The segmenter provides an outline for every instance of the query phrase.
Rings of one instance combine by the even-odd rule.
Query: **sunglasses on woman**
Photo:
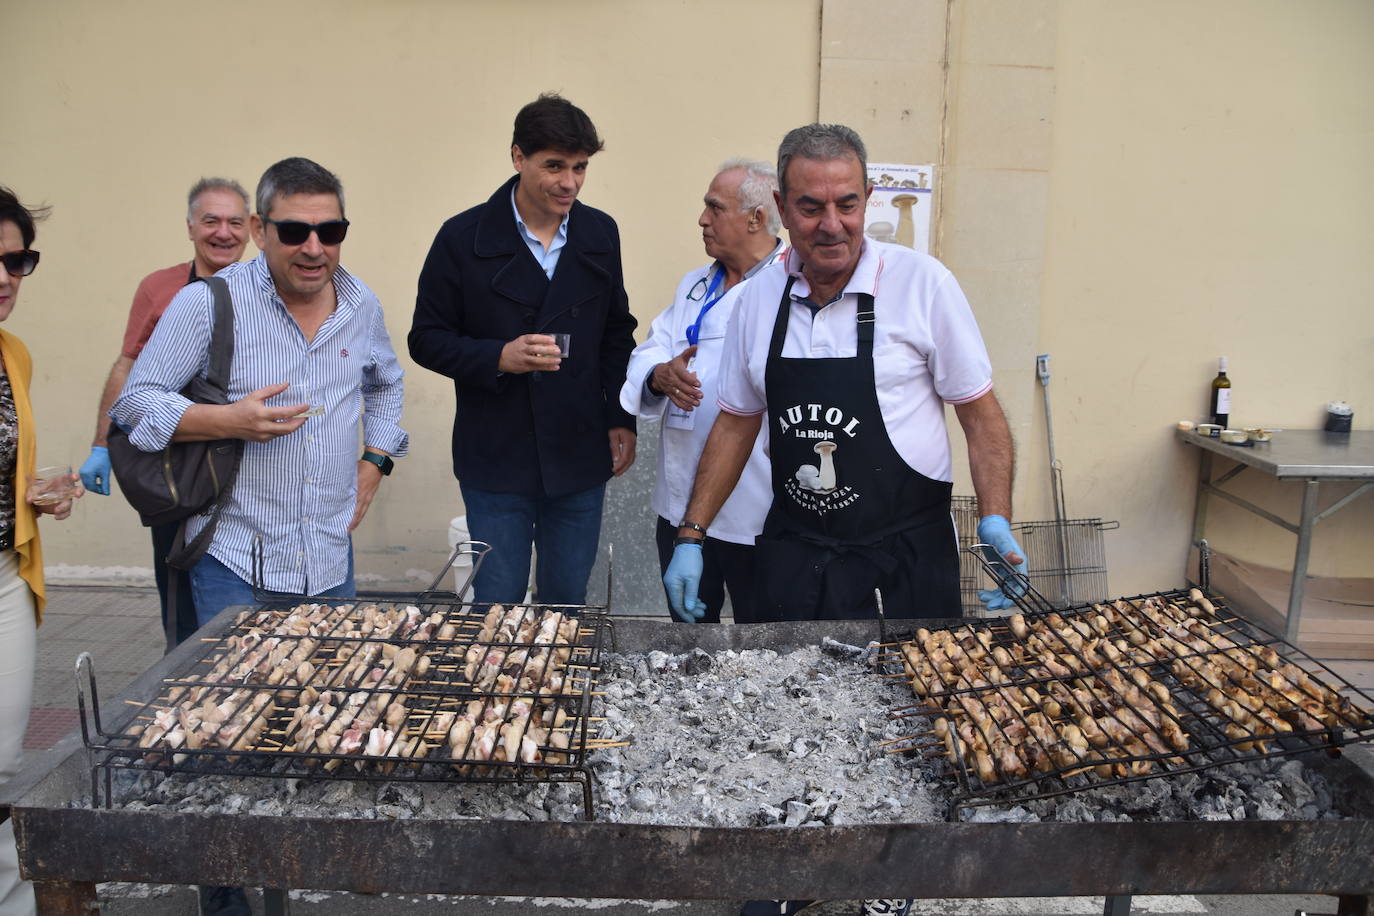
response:
[[[29,275],[34,271],[40,260],[40,252],[30,249],[24,249],[19,251],[11,252],[0,255],[0,263],[3,263],[5,270],[12,276],[24,277]]]
[[[332,220],[314,224],[292,220],[275,220],[263,217],[263,222],[274,225],[280,240],[283,244],[292,246],[304,244],[312,232],[316,233],[322,245],[330,246],[340,244],[346,237],[349,221],[345,219]]]

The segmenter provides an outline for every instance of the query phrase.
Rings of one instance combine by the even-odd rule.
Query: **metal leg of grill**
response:
[[[265,916],[289,916],[289,898],[288,893],[285,889],[262,888],[262,896]]]
[[[36,910],[39,916],[99,916],[99,907],[96,896],[96,885],[92,882],[70,881],[50,881],[38,880],[33,882],[36,904]]]
[[[1338,899],[1337,916],[1370,916],[1371,912],[1370,897],[1366,895],[1339,895]]]
[[[1131,908],[1132,895],[1117,895],[1105,897],[1104,916],[1129,916]]]

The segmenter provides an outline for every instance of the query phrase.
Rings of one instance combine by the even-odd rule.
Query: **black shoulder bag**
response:
[[[166,562],[177,569],[189,569],[206,553],[235,480],[243,451],[243,439],[171,442],[159,452],[146,452],[135,447],[117,424],[111,424],[107,442],[112,468],[123,495],[138,513],[145,527],[182,522]],[[197,278],[209,286],[214,298],[214,320],[209,351],[207,378],[194,377],[180,393],[197,404],[227,405],[228,379],[234,351],[234,320],[232,299],[226,282],[220,277]],[[189,545],[185,539],[186,520],[209,509],[209,522]]]

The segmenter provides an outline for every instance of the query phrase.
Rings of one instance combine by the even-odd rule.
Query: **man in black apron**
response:
[[[676,614],[697,608],[702,540],[740,474],[766,413],[768,417],[773,504],[756,545],[757,613],[762,620],[841,619],[875,616],[878,589],[888,617],[960,617],[958,548],[950,511],[951,476],[943,406],[953,404],[967,440],[971,474],[982,516],[978,536],[1024,573],[1024,557],[1009,529],[1013,452],[1009,428],[991,388],[991,366],[967,302],[947,268],[922,254],[864,238],[864,215],[869,196],[864,145],[854,131],[838,125],[811,125],[789,132],[779,149],[779,207],[793,247],[783,261],[761,271],[743,292],[727,336],[719,390],[720,412],[706,445],[664,582]],[[795,913],[809,901],[753,901],[743,913]],[[866,901],[865,913],[906,913],[908,901]],[[990,606],[1001,606],[1003,595],[990,593]]]

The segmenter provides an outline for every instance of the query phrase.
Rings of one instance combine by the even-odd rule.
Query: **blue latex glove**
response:
[[[90,455],[80,469],[80,476],[83,484],[87,491],[103,495],[109,495],[109,482],[111,474],[111,465],[107,447],[93,446]]]
[[[1028,569],[1023,550],[1012,534],[1008,520],[1001,515],[989,515],[981,519],[977,528],[978,542],[994,547],[1004,566],[1021,575],[1027,575]],[[1019,595],[1025,591],[1025,581],[1017,580],[1006,584],[1006,593],[1002,587],[978,591],[978,599],[983,602],[988,610],[995,611],[1013,607],[1015,603],[1010,595]],[[1017,554],[1022,560],[1013,566],[1006,558],[1008,554]]]
[[[682,622],[697,622],[704,616],[706,605],[697,597],[703,570],[703,550],[700,544],[680,544],[675,546],[673,554],[663,577],[671,611]]]

